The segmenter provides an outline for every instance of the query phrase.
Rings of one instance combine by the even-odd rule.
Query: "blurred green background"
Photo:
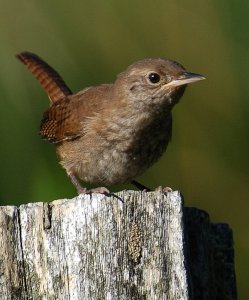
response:
[[[227,222],[233,228],[236,254],[236,269],[239,299],[248,299],[249,291],[249,103],[248,91],[249,47],[248,24],[249,2],[232,0],[146,1],[128,0],[123,2],[111,0],[103,1],[97,0],[93,1],[1,0],[0,19],[0,129],[1,141],[0,154],[1,160],[0,205],[18,205],[25,202],[46,201],[75,196],[75,190],[64,172],[57,162],[53,145],[40,140],[38,133],[40,120],[43,112],[48,106],[48,100],[46,95],[33,77],[15,57],[16,53],[27,50],[37,53],[52,65],[63,77],[73,91],[78,91],[84,87],[114,80],[116,75],[137,59],[148,57],[166,57],[179,61],[190,71],[201,73],[207,77],[205,81],[189,86],[180,104],[174,108],[173,140],[162,159],[138,179],[147,186],[154,187],[159,185],[168,186],[181,191],[185,198],[186,205],[193,206],[206,210],[214,222]],[[132,186],[124,186],[112,187],[114,191]]]

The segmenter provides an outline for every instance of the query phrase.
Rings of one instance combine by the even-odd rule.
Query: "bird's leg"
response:
[[[151,191],[151,189],[146,187],[147,186],[145,186],[134,180],[132,180],[131,183],[132,184],[138,189],[141,191],[148,191],[146,192]]]
[[[72,172],[68,172],[68,175],[72,183],[73,183],[77,190],[78,194],[88,194],[97,193],[106,194],[110,194],[110,192],[107,188],[103,187],[99,187],[87,190],[87,188],[81,186],[80,182],[79,181],[76,176]]]
[[[79,195],[80,194],[84,194],[88,191],[87,190],[85,187],[82,187],[79,181],[75,175],[71,172],[68,172],[68,175],[71,181],[76,188]]]

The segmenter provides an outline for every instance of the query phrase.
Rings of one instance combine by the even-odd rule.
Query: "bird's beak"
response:
[[[196,82],[202,80],[206,79],[205,77],[199,74],[189,72],[185,72],[181,74],[182,75],[178,77],[180,78],[174,79],[170,82],[165,85],[165,87],[175,87],[187,84]]]

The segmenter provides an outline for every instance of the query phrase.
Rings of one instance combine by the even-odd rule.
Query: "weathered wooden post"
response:
[[[211,224],[206,213],[194,208],[184,208],[181,195],[177,192],[168,193],[123,191],[109,198],[99,194],[91,196],[83,194],[71,200],[59,200],[48,203],[34,203],[20,206],[19,208],[12,206],[1,207],[0,212],[0,300],[15,299],[21,300],[28,299],[74,299],[132,299],[136,300],[157,299],[236,299],[236,292],[233,253],[232,233],[227,224]]]

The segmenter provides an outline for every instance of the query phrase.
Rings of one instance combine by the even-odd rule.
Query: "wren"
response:
[[[67,173],[79,193],[91,193],[96,192],[109,193],[108,186],[120,183],[131,182],[138,187],[144,188],[134,178],[142,173],[159,159],[166,149],[172,134],[172,109],[179,101],[187,85],[205,79],[202,75],[189,72],[180,64],[171,60],[159,58],[155,59],[149,58],[138,61],[129,66],[126,70],[118,75],[115,82],[86,88],[77,93],[73,94],[59,74],[38,56],[29,52],[22,52],[17,56],[35,76],[45,90],[51,102],[50,108],[44,113],[40,127],[40,134],[43,139],[55,144],[60,163]],[[101,187],[89,190],[81,186],[79,179]]]

